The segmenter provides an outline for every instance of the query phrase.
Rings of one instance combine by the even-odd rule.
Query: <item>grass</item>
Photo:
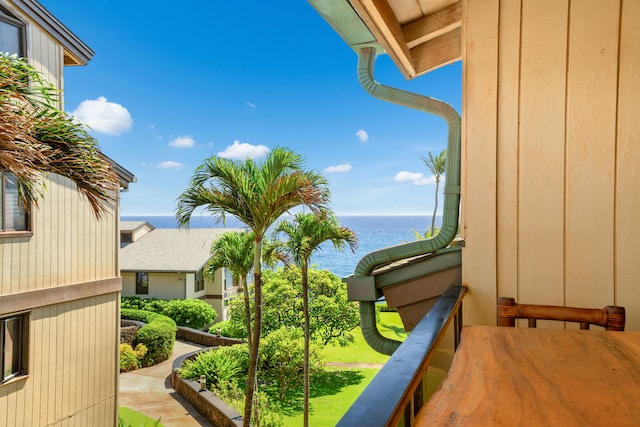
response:
[[[309,424],[318,426],[335,425],[375,376],[378,372],[379,368],[360,368],[356,369],[336,368],[326,368],[325,372],[312,378],[311,383],[310,413]],[[390,357],[376,352],[367,345],[359,328],[353,331],[355,338],[355,343],[346,347],[327,346],[324,353],[326,362],[349,363],[384,364]],[[286,400],[290,403],[282,407],[281,413],[284,419],[284,425],[290,427],[303,425],[302,389],[294,391]],[[398,314],[394,312],[382,312],[380,316],[378,328],[383,336],[403,341],[407,335]]]
[[[125,427],[163,427],[165,426],[158,421],[160,420],[155,420],[143,414],[132,409],[127,407],[121,406],[119,409],[119,416],[123,423],[122,425]]]
[[[379,353],[372,349],[365,341],[360,328],[356,328],[353,332],[355,342],[351,345],[344,347],[329,345],[325,347],[324,352],[326,362],[353,363],[384,364],[390,357]],[[378,329],[383,336],[400,341],[404,341],[408,334],[404,330],[399,314],[395,312],[381,312],[378,324]]]
[[[378,369],[327,369],[323,374],[312,379],[311,389],[309,425],[324,426],[336,425],[342,416],[371,381],[379,371]],[[299,408],[289,408],[283,411],[284,426],[301,426],[303,422],[302,397],[297,400]]]

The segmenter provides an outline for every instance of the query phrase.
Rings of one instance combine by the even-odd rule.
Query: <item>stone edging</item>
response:
[[[200,391],[200,386],[198,382],[181,378],[178,374],[178,372],[185,360],[195,357],[199,353],[211,349],[207,348],[186,354],[175,359],[172,365],[171,382],[175,391],[197,410],[200,414],[214,425],[224,427],[235,427],[243,425],[243,417],[209,390],[204,390]]]

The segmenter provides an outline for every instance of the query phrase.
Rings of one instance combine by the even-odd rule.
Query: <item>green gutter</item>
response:
[[[355,269],[353,276],[346,278],[350,294],[360,301],[361,328],[365,339],[372,348],[384,354],[392,354],[401,343],[382,336],[377,329],[375,318],[375,301],[379,296],[375,288],[375,279],[370,275],[375,269],[393,262],[419,255],[435,252],[449,245],[456,236],[459,221],[460,185],[461,143],[461,119],[456,110],[450,105],[440,100],[379,84],[374,80],[373,69],[377,50],[371,47],[364,47],[358,50],[358,77],[361,84],[371,95],[382,100],[422,111],[442,117],[447,123],[448,129],[447,155],[445,169],[444,206],[442,227],[439,232],[431,238],[390,247],[371,252],[361,259]]]
[[[440,232],[432,238],[379,250],[366,255],[357,265],[353,276],[346,278],[350,300],[360,301],[361,329],[368,344],[377,351],[386,354],[391,354],[399,346],[400,342],[382,337],[377,328],[375,320],[375,302],[381,295],[377,289],[375,279],[371,274],[377,268],[390,263],[414,256],[436,252],[449,245],[457,233],[459,216],[460,190],[460,145],[461,122],[460,117],[453,107],[439,100],[381,85],[373,80],[373,67],[376,54],[385,52],[347,0],[308,0],[318,13],[358,55],[358,77],[363,87],[374,96],[383,100],[440,116],[448,123],[447,160],[445,170],[444,206],[443,223]]]

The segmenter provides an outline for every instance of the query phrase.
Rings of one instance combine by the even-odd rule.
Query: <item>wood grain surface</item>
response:
[[[620,332],[468,326],[463,329],[461,345],[456,353],[451,370],[439,389],[418,414],[415,425],[480,426],[640,426],[640,332]]]

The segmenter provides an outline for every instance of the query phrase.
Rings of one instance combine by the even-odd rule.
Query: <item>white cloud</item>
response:
[[[173,147],[184,148],[189,148],[194,146],[195,144],[195,140],[190,136],[186,135],[184,136],[179,136],[175,138],[171,141],[169,142],[169,146]]]
[[[396,182],[414,182],[423,179],[424,175],[421,173],[416,173],[405,171],[401,171],[396,174],[394,178],[395,183]]]
[[[362,142],[366,142],[369,138],[368,134],[365,130],[361,129],[354,134],[359,138],[359,140]]]
[[[324,169],[325,174],[326,173],[334,173],[347,172],[351,170],[352,169],[352,165],[348,164],[341,164],[334,166],[330,166]]]
[[[182,167],[183,166],[181,163],[173,161],[165,161],[158,164],[157,167],[163,169],[178,169]]]
[[[252,159],[261,157],[265,155],[270,151],[269,148],[263,145],[253,145],[246,143],[242,143],[236,139],[232,144],[216,155],[223,158],[236,159],[243,159],[250,158]]]
[[[102,96],[94,100],[86,100],[81,102],[78,106],[71,114],[73,116],[96,132],[113,135],[118,135],[131,129],[133,122],[130,114],[126,108],[119,104],[111,102]]]
[[[424,177],[413,182],[415,186],[416,185],[426,185],[435,184],[435,176],[431,175],[433,176],[425,177]]]
[[[247,102],[244,104],[250,108],[254,109],[256,108],[256,104],[249,102]]]

